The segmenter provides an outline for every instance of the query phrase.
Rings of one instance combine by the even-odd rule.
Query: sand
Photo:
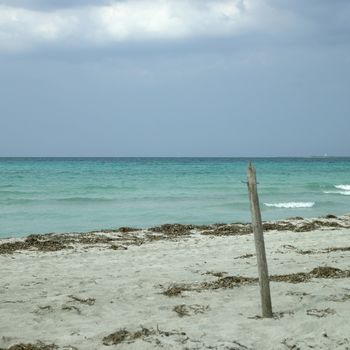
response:
[[[81,349],[313,349],[350,349],[350,215],[339,218],[308,220],[295,219],[266,225],[265,240],[269,268],[274,318],[265,320],[260,317],[260,299],[253,237],[245,225],[219,225],[210,227],[172,226],[136,231],[125,229],[79,235],[63,235],[33,236],[28,239],[14,239],[0,240],[0,349],[22,350]]]

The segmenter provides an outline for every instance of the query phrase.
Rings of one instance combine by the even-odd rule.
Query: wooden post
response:
[[[249,162],[247,177],[248,177],[248,186],[250,205],[251,214],[252,220],[252,225],[254,236],[257,260],[258,268],[260,290],[262,309],[262,316],[266,318],[272,318],[272,309],[270,292],[268,271],[265,248],[262,224],[261,215],[258,196],[257,190],[256,175],[255,168],[253,167],[251,162]]]

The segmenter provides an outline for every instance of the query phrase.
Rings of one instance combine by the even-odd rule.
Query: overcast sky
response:
[[[350,0],[55,0],[0,0],[0,156],[273,156],[350,155]]]

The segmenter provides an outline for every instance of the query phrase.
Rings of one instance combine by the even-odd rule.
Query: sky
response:
[[[188,156],[217,157],[284,156],[350,156],[350,0],[68,0],[0,0],[0,156],[92,156],[137,156],[177,157]]]

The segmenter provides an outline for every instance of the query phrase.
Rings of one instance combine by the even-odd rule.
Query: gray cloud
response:
[[[214,0],[196,1],[174,0],[134,0],[99,2],[98,4],[94,1],[82,2],[76,1],[72,7],[65,1],[36,1],[26,2],[17,0],[0,4],[0,51],[25,51],[45,45],[68,47],[87,46],[100,47],[117,44],[127,41],[153,41],[170,40],[174,41],[205,37],[236,37],[253,33],[277,36],[297,31],[300,26],[299,19],[296,13],[277,6],[269,1],[247,0]]]
[[[95,6],[99,6],[108,5],[114,1],[108,0],[73,0],[75,1],[69,0],[0,0],[0,5],[4,5],[13,7],[39,11],[44,11],[55,10],[88,6],[94,5]],[[124,1],[120,0],[118,1]]]
[[[89,0],[71,2],[63,0],[0,0],[0,54],[6,53],[14,57],[18,54],[28,57],[62,59],[70,61],[93,60],[116,56],[139,56],[158,55],[218,53],[224,54],[237,52],[252,58],[252,49],[259,56],[259,52],[269,51],[273,47],[285,48],[296,47],[314,48],[324,45],[348,45],[350,38],[350,2],[346,0],[335,0],[331,3],[327,0],[287,0],[282,2],[278,0],[204,0],[200,1],[148,0],[121,0],[117,1]]]

